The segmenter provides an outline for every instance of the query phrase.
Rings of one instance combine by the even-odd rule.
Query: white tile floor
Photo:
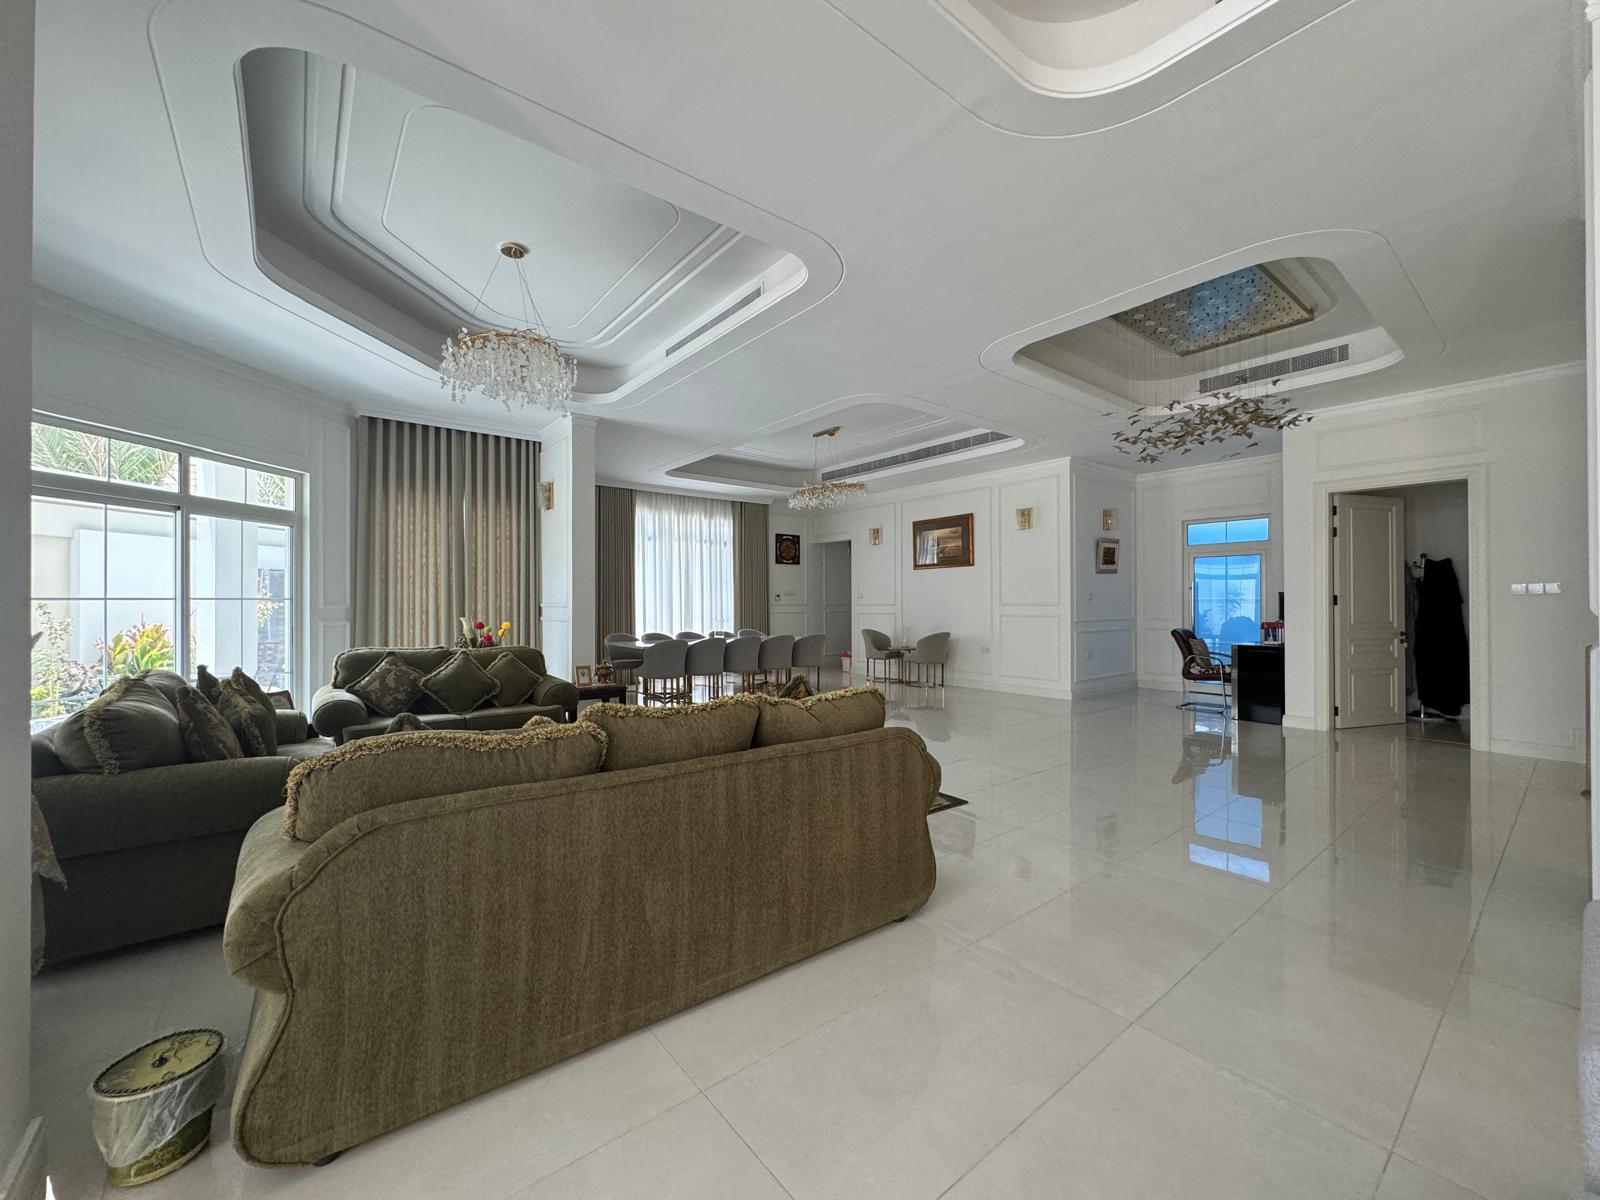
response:
[[[1177,712],[1168,693],[1123,694],[1065,704],[950,688],[941,708],[915,691],[896,697],[892,720],[921,730],[965,807],[933,816],[940,884],[923,912],[554,1068],[356,1149],[324,1169],[251,1169],[219,1142],[177,1175],[140,1190],[145,1200],[259,1197],[514,1200],[650,1197],[810,1198],[1363,1198],[1569,1198],[1578,1183],[1575,1071],[1580,915],[1587,892],[1587,810],[1574,765],[1489,755],[1380,730],[1326,737],[1245,724],[1222,733],[1215,719]],[[47,1120],[55,1197],[72,1200],[104,1195],[82,1088],[100,1064],[155,1032],[204,1022],[240,1042],[250,995],[223,970],[217,934],[201,934],[54,971],[35,983],[35,1097]]]

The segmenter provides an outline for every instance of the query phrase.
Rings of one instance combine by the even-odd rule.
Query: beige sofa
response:
[[[285,810],[262,817],[245,841],[225,934],[228,966],[258,992],[233,1107],[233,1142],[244,1158],[262,1164],[311,1163],[647,1024],[918,910],[933,891],[936,869],[925,816],[939,789],[939,768],[915,732],[883,726],[883,698],[870,688],[795,701],[735,697],[676,711],[594,705],[577,724],[543,724],[515,733],[422,732],[355,741],[293,772]]]

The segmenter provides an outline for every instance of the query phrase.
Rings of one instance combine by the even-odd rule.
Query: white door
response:
[[[847,541],[821,543],[820,548],[824,555],[824,579],[823,632],[825,636],[825,654],[836,655],[851,649],[851,543]]]
[[[1334,623],[1334,728],[1352,728],[1405,723],[1404,609],[1403,555],[1404,549],[1404,499],[1347,493],[1333,495]]]

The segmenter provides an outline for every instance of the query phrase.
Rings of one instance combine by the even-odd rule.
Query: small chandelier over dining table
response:
[[[787,502],[791,509],[812,509],[817,510],[835,508],[867,492],[866,483],[839,479],[830,480],[825,477],[827,473],[823,450],[825,444],[822,439],[830,439],[827,445],[831,447],[831,441],[840,431],[841,427],[836,425],[812,434],[814,454],[813,470],[817,477],[817,482],[807,484],[791,492]]]
[[[476,314],[502,260],[511,260],[516,271],[523,308],[524,327],[512,330],[461,328],[457,335],[445,341],[440,369],[441,386],[449,386],[453,403],[465,403],[467,396],[475,391],[501,401],[508,411],[536,407],[559,413],[567,413],[575,386],[577,361],[563,352],[542,321],[527,281],[523,263],[529,251],[526,245],[512,240],[500,243],[497,257],[468,317]]]

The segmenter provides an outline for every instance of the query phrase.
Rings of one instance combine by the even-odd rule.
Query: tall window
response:
[[[64,716],[90,702],[112,677],[151,668],[170,669],[190,677],[200,662],[224,672],[239,664],[267,688],[292,688],[296,647],[295,546],[300,520],[297,477],[148,442],[126,441],[90,430],[35,422],[32,443],[32,717],[40,722]]]
[[[1190,522],[1185,525],[1185,550],[1193,630],[1218,654],[1226,657],[1237,643],[1254,643],[1260,640],[1260,624],[1263,619],[1265,568],[1270,536],[1269,517],[1255,517]]]
[[[639,491],[635,503],[635,565],[634,614],[642,632],[693,632],[707,634],[714,629],[731,630],[733,617],[733,510],[730,502]]]

